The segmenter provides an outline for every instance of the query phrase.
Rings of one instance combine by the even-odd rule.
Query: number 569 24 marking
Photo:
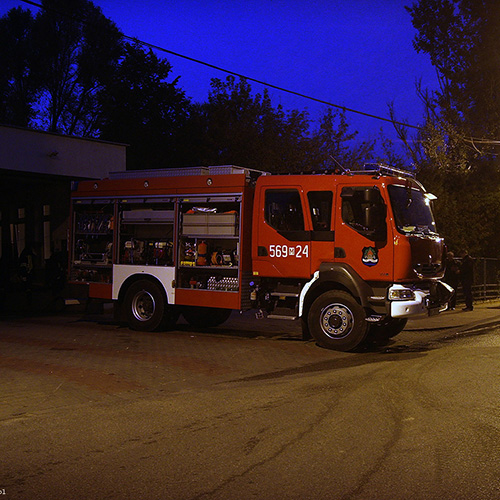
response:
[[[309,254],[309,249],[308,245],[298,245],[294,246],[282,245],[269,245],[269,256],[272,258],[285,258],[290,257],[301,258],[303,257],[308,258]]]

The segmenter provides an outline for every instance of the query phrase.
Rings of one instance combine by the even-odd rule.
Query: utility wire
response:
[[[122,34],[123,38],[152,49],[202,65],[255,83],[303,98],[332,107],[340,109],[345,112],[349,112],[397,125],[422,131],[422,127],[398,121],[350,108],[301,93],[251,77],[223,68],[195,58],[178,53],[157,45],[141,40],[137,38]],[[49,11],[54,12],[60,15],[71,18],[82,23],[87,23],[87,21],[78,18],[72,15],[52,9],[48,9],[40,4],[30,0],[20,0],[23,2],[36,7]]]
[[[231,75],[271,88],[329,106],[341,109],[345,112],[350,112],[371,118],[414,129],[421,130],[421,127],[402,122],[396,121],[365,112],[346,107],[346,106],[336,104],[282,87],[235,72],[200,60],[174,52],[157,45],[124,35],[124,38],[131,40],[144,46],[164,52],[174,56],[182,58]]]

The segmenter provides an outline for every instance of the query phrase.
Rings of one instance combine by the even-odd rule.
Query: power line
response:
[[[421,127],[401,122],[396,121],[365,112],[346,107],[346,106],[336,104],[282,87],[272,84],[229,70],[217,66],[194,58],[177,53],[156,45],[125,35],[124,38],[131,40],[149,48],[164,52],[205,66],[234,76],[263,85],[267,87],[300,97],[335,108],[341,109],[345,112],[349,112],[361,115],[367,117],[414,129],[421,130]]]
[[[276,85],[226,69],[198,59],[178,53],[157,45],[126,35],[122,35],[124,39],[137,43],[146,47],[208,67],[255,83],[303,98],[322,104],[340,109],[345,112],[349,112],[397,125],[422,131],[421,127],[383,117],[369,113],[357,110],[314,97]],[[69,14],[52,9],[48,9],[40,4],[30,0],[20,0],[23,2],[42,9],[54,12],[60,15],[74,19],[82,23],[86,23],[86,21]]]

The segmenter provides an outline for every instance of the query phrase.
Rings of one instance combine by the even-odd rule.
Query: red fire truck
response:
[[[198,327],[214,327],[225,321],[233,310],[255,309],[269,317],[301,320],[304,338],[313,337],[323,347],[345,351],[355,349],[371,334],[394,336],[404,328],[408,317],[439,312],[449,299],[451,289],[439,280],[444,273],[444,243],[437,233],[430,205],[433,197],[408,173],[377,165],[362,171],[315,175],[273,175],[233,166],[207,167],[113,173],[106,180],[78,182],[72,193],[72,232],[70,242],[70,282],[86,287],[88,297],[116,301],[120,318],[135,330],[150,331],[172,327],[181,314],[189,323]]]

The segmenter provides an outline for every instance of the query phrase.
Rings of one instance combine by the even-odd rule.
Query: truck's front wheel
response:
[[[363,342],[366,336],[368,329],[368,325],[365,320],[366,316],[363,307],[348,293],[341,291],[328,291],[319,296],[312,304],[308,316],[308,320],[309,330],[311,334],[318,343],[325,348],[342,351],[349,351],[353,350]]]
[[[127,290],[124,301],[124,306],[128,324],[132,329],[142,331],[153,331],[159,329],[165,325],[168,319],[167,300],[164,291],[155,283],[149,280],[139,280],[132,284]]]

